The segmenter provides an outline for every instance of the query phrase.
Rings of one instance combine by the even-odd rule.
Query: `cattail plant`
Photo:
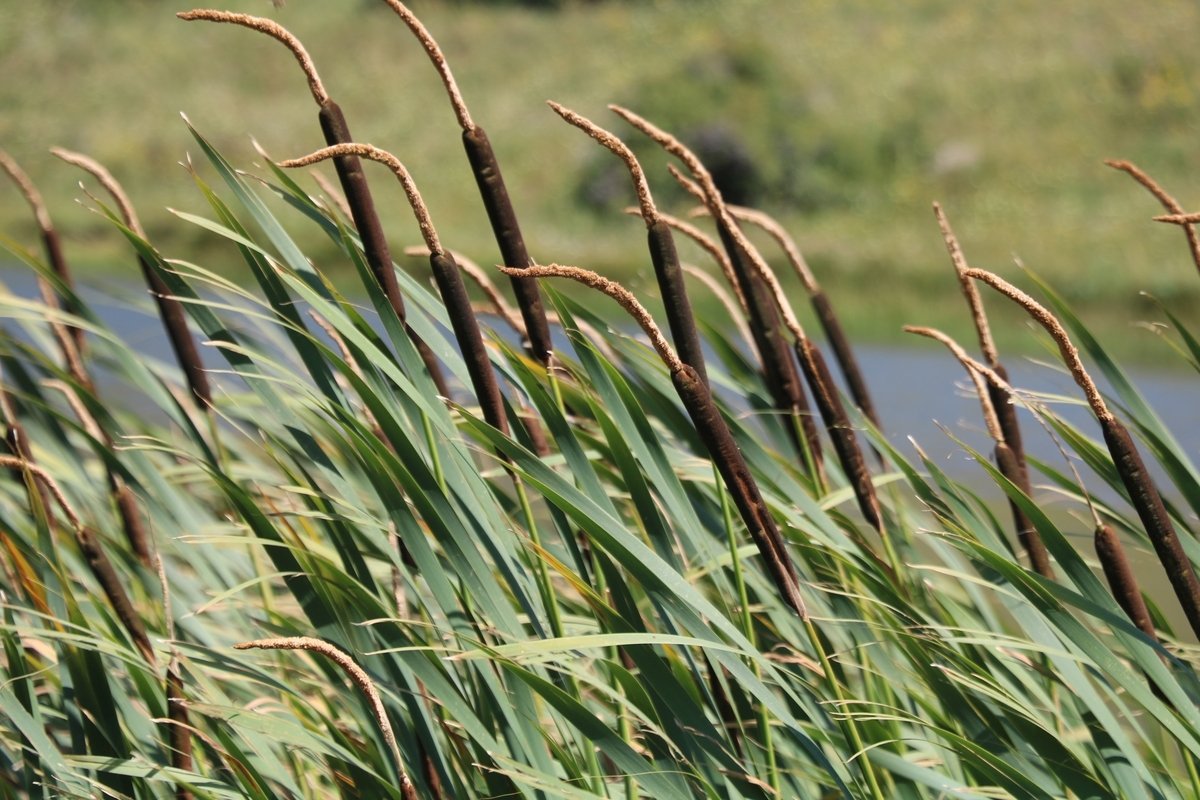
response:
[[[801,617],[807,619],[807,611],[799,592],[797,573],[778,528],[765,503],[749,468],[714,400],[708,386],[694,369],[683,361],[667,341],[646,310],[629,291],[620,285],[593,272],[576,267],[551,264],[518,270],[527,277],[567,277],[606,294],[620,304],[640,325],[669,371],[676,390],[726,486],[784,601]],[[502,268],[506,273],[518,271],[511,268]]]
[[[440,394],[448,397],[450,393],[439,363],[429,346],[408,324],[405,306],[384,232],[359,158],[350,152],[334,159],[334,165],[362,243],[364,256],[377,284],[415,347]],[[197,9],[178,13],[178,17],[187,21],[200,20],[240,25],[265,34],[277,40],[291,51],[305,74],[312,95],[319,108],[318,119],[327,145],[348,144],[355,142],[341,108],[329,95],[308,52],[294,35],[272,20],[244,14],[208,9]]]
[[[1200,221],[1200,216],[1187,214],[1183,206],[1152,177],[1131,162],[1123,160],[1104,160],[1106,165],[1129,175],[1155,197],[1168,213],[1159,217],[1155,217],[1156,221],[1167,222],[1179,225],[1183,228],[1187,239],[1189,251],[1198,271],[1200,271],[1200,235],[1195,224]]]
[[[961,346],[945,333],[932,328],[908,325],[902,329],[907,332],[933,339],[945,345],[964,368],[975,385],[986,428],[994,443],[994,457],[1001,474],[1028,497],[1032,497],[1032,488],[1028,474],[1023,463],[1018,461],[1007,439],[1000,415],[993,401],[992,386],[997,387],[1008,396],[1012,396],[1007,380],[988,367],[971,358]],[[1018,540],[1027,555],[1034,570],[1048,579],[1055,579],[1049,555],[1040,536],[1018,503],[1010,499],[1009,504]]]
[[[694,153],[675,137],[629,110],[611,104],[609,108],[682,162],[702,188],[704,195],[703,201],[711,210],[723,245],[733,266],[737,281],[749,309],[749,322],[767,385],[776,408],[797,420],[799,430],[792,430],[794,442],[818,482],[822,482],[821,443],[790,351],[782,335],[779,314],[761,279],[752,266],[752,254],[746,251],[746,241],[725,206],[721,195],[707,169]]]
[[[80,310],[74,298],[75,288],[73,276],[62,249],[60,238],[39,191],[28,176],[8,153],[0,148],[0,167],[17,186],[33,213],[40,232],[48,265],[67,293],[56,297],[55,305],[60,306],[68,313],[78,316]],[[81,352],[86,348],[83,328],[71,326],[70,331],[75,341],[76,349]]]
[[[465,360],[470,378],[485,419],[490,425],[507,434],[509,429],[500,391],[470,300],[457,265],[450,253],[443,248],[423,200],[416,185],[406,167],[392,154],[368,144],[344,143],[326,147],[306,156],[281,162],[279,166],[286,168],[306,167],[327,159],[351,156],[375,161],[388,167],[400,182],[415,216],[429,255],[430,265]]]
[[[750,257],[751,265],[777,308],[784,326],[793,337],[793,348],[843,470],[852,488],[860,510],[869,525],[882,536],[885,532],[880,507],[872,480],[858,444],[855,432],[822,353],[805,333],[773,271],[734,225],[732,231],[738,245]]]
[[[823,355],[805,333],[772,269],[732,219],[732,213],[721,203],[708,205],[711,213],[731,217],[727,227],[738,250],[745,254],[754,273],[793,339],[793,348],[839,460],[850,483],[860,510],[870,526],[880,535],[884,535],[884,525],[876,492],[852,426]],[[710,193],[672,168],[672,173],[683,186],[704,202]],[[870,547],[862,542],[864,549],[871,553]]]
[[[212,391],[195,343],[188,328],[182,304],[174,296],[149,259],[139,254],[138,261],[151,293],[154,298],[177,360],[184,374],[195,403],[200,410],[208,410],[212,404]],[[87,156],[60,148],[54,148],[50,151],[60,159],[84,170],[96,178],[115,201],[124,224],[133,234],[145,241],[147,237],[131,202],[121,186],[105,167]]]
[[[882,425],[874,406],[864,377],[837,315],[831,303],[816,279],[794,239],[774,217],[760,210],[733,205],[727,205],[730,214],[737,220],[749,223],[763,230],[777,243],[799,278],[808,296],[811,305],[838,363],[853,402],[877,430],[882,430]],[[708,207],[703,207],[702,212],[709,213]]]
[[[984,282],[1023,307],[1053,338],[1072,377],[1084,392],[1087,401],[1098,421],[1115,467],[1162,565],[1193,631],[1200,637],[1200,584],[1192,564],[1185,553],[1160,495],[1151,478],[1133,441],[1124,425],[1112,414],[1094,382],[1083,366],[1077,350],[1059,321],[1046,309],[1026,294],[997,276],[985,270],[970,268],[962,273],[972,279]]]
[[[504,263],[508,266],[523,267],[535,264],[529,254],[496,157],[484,129],[474,122],[464,101],[444,55],[436,41],[416,16],[400,0],[384,0],[412,32],[425,50],[442,80],[462,133],[463,143]],[[531,355],[546,367],[550,364],[550,356],[553,348],[545,309],[535,280],[513,275],[512,285],[524,322],[527,348]]]
[[[646,226],[649,251],[676,350],[681,360],[695,371],[701,381],[708,385],[708,378],[699,336],[670,227],[661,219],[640,164],[630,149],[617,137],[588,119],[554,102],[549,102],[550,107],[567,122],[583,131],[622,160],[628,169],[638,198],[640,214]]]

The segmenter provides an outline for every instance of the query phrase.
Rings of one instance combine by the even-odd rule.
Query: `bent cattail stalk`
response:
[[[121,475],[111,467],[106,466],[106,479],[130,549],[144,566],[152,567],[153,556],[150,536],[147,532],[134,493]],[[114,441],[108,431],[101,427],[80,399],[72,386],[58,381],[47,381],[46,385],[61,392],[85,430],[109,451],[115,450]]]
[[[243,642],[233,645],[234,649],[302,650],[319,654],[331,660],[344,671],[354,685],[362,692],[370,707],[372,715],[378,725],[401,783],[401,795],[404,800],[416,800],[417,795],[404,764],[397,741],[381,697],[367,673],[346,653],[328,642],[310,637],[281,637]]]
[[[212,391],[194,340],[189,331],[183,306],[171,293],[168,286],[147,258],[139,254],[138,261],[151,293],[154,298],[177,360],[184,374],[195,403],[201,411],[210,410],[212,403]],[[128,197],[121,186],[104,166],[87,156],[60,148],[52,148],[51,153],[66,162],[82,169],[95,177],[114,199],[125,225],[138,237],[145,240],[146,234]]]
[[[1109,410],[1098,389],[1082,365],[1078,352],[1058,320],[1047,310],[1022,291],[989,272],[977,269],[969,269],[964,272],[970,278],[983,281],[1024,307],[1033,319],[1043,326],[1055,341],[1071,375],[1083,391],[1099,423],[1115,467],[1125,487],[1193,631],[1200,637],[1200,585],[1193,566],[1184,550],[1162,500],[1130,436],[1122,423]]]
[[[999,379],[987,376],[989,395],[1004,434],[1006,443],[1020,471],[1028,473],[1020,428],[1012,395],[1002,387],[1008,383],[1007,371],[1000,361],[996,347],[978,290],[964,272],[969,267],[960,245],[940,204],[934,202],[933,208],[943,239],[960,284],[961,290],[968,305],[977,334],[984,360]]]
[[[416,37],[426,52],[442,80],[462,133],[463,143],[505,266],[527,267],[534,263],[528,253],[497,159],[484,129],[473,121],[442,51],[436,41],[416,16],[400,0],[384,0]],[[513,276],[512,285],[523,318],[529,353],[544,366],[548,366],[552,345],[545,308],[535,280]]]
[[[78,546],[89,568],[123,626],[141,655],[152,668],[155,664],[153,649],[141,618],[136,612],[124,588],[116,571],[100,543],[94,531],[85,525],[71,506],[54,478],[41,466],[17,457],[0,455],[0,466],[26,471],[39,481],[64,514]]]
[[[694,153],[675,137],[634,113],[617,105],[609,105],[610,109],[682,162],[699,184],[703,194],[702,201],[711,211],[718,228],[718,233],[733,265],[738,284],[747,302],[749,321],[767,385],[777,409],[799,419],[802,434],[793,432],[793,441],[819,483],[823,483],[823,476],[820,440],[794,362],[780,330],[779,313],[752,265],[754,261],[761,258],[742,234],[726,209],[720,193],[707,169]]]
[[[986,427],[994,443],[994,457],[1000,473],[1028,497],[1032,497],[1032,486],[1023,460],[1018,460],[1006,438],[1002,422],[991,397],[990,387],[995,386],[1010,395],[1007,382],[989,368],[972,359],[959,344],[943,332],[931,328],[916,326],[904,326],[903,331],[937,340],[945,345],[965,369],[975,385]],[[1009,504],[1018,541],[1026,553],[1034,570],[1052,581],[1055,577],[1049,554],[1036,529],[1020,506],[1010,499]]]
[[[278,163],[283,168],[304,167],[326,159],[350,155],[365,158],[387,166],[399,180],[411,207],[430,255],[430,264],[466,364],[473,387],[481,406],[485,420],[492,426],[505,433],[509,430],[499,387],[459,269],[452,256],[443,248],[420,193],[406,167],[392,154],[368,144],[349,143],[330,146],[303,157]]]
[[[553,265],[529,267],[521,272],[528,277],[566,277],[603,292],[620,304],[640,325],[670,373],[674,386],[727,488],[785,603],[806,620],[807,612],[799,592],[798,577],[779,530],[765,503],[750,470],[727,425],[714,402],[708,385],[701,380],[697,372],[683,361],[671,347],[646,310],[629,291],[620,285],[593,272],[576,267]]]
[[[416,349],[440,394],[449,397],[449,388],[436,357],[425,341],[407,324],[407,315],[384,232],[361,164],[355,154],[347,154],[334,159],[334,165],[354,223],[360,237],[365,258],[374,278]],[[290,50],[305,74],[313,98],[319,107],[318,118],[327,146],[354,142],[342,110],[328,94],[307,51],[296,37],[273,20],[244,14],[206,9],[196,9],[178,13],[177,17],[187,21],[199,20],[233,24],[252,29],[274,38]]]
[[[42,198],[33,182],[9,154],[0,148],[0,166],[17,186],[32,210],[40,231],[49,266],[59,280],[72,295],[75,291],[74,279],[62,250],[60,238]],[[63,295],[56,299],[56,305],[60,304],[67,312],[76,316],[80,315],[80,309],[75,301]],[[76,349],[82,352],[85,347],[84,330],[71,325],[70,330],[75,341]]]
[[[648,247],[675,347],[682,361],[694,369],[702,381],[709,382],[698,332],[670,227],[661,219],[640,164],[630,149],[617,137],[588,119],[552,101],[547,104],[567,122],[583,131],[622,160],[628,169],[638,198],[640,214],[647,228]]]
[[[1188,215],[1180,203],[1148,174],[1131,162],[1122,160],[1104,160],[1105,165],[1128,174],[1154,196],[1168,213],[1168,215],[1153,218],[1157,221],[1169,222],[1183,226],[1194,265],[1200,270],[1200,235],[1195,224],[1200,221],[1200,215]]]

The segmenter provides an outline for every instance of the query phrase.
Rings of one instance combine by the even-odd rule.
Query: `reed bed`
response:
[[[658,206],[651,187],[673,177],[647,173],[619,136],[558,103],[551,109],[622,160],[643,225],[659,297],[641,297],[598,274],[529,258],[497,168],[433,38],[402,3],[386,0],[429,54],[450,97],[505,263],[480,267],[451,250],[461,219],[433,220],[401,158],[352,138],[302,47],[273,21],[205,10],[182,16],[252,26],[290,46],[320,107],[327,146],[303,158],[235,168],[195,126],[187,173],[207,211],[174,215],[248,267],[247,282],[156,248],[123,193],[86,198],[140,262],[162,319],[182,320],[175,363],[151,361],[111,330],[46,240],[50,210],[30,200],[42,237],[40,252],[4,236],[0,243],[45,283],[39,299],[0,293],[0,415],[6,428],[0,473],[0,798],[40,797],[731,798],[1188,798],[1200,795],[1199,592],[1194,571],[1200,472],[1088,328],[1038,275],[1009,280],[969,265],[942,209],[936,218],[979,335],[980,357],[914,319],[911,331],[941,340],[966,370],[992,443],[990,457],[965,447],[984,483],[1007,497],[1013,523],[916,445],[912,456],[881,434],[891,387],[854,388],[852,353],[795,240],[758,210],[727,207],[703,164],[675,136],[623,108],[616,113],[680,159],[708,217],[691,222]],[[1066,422],[1054,401],[1010,385],[983,314],[979,281],[1023,307],[1044,329],[1096,420],[1083,428]],[[431,273],[398,270],[367,191],[362,159],[386,164],[410,199]],[[763,226],[797,271],[825,340],[814,338],[742,224]],[[297,230],[323,233],[368,288],[367,306],[338,288],[294,242]],[[740,342],[690,310],[691,288],[716,289],[747,334]],[[1061,462],[1020,458],[1016,416],[1044,425],[1063,449]],[[331,158],[348,204],[311,197],[294,176]],[[1129,565],[1134,549],[1153,552],[1175,595],[1146,597]],[[593,300],[554,288],[566,276],[608,294],[634,317],[636,327],[598,315]],[[676,251],[677,232],[717,262],[689,268]],[[1200,362],[1189,328],[1170,310],[1185,361]],[[838,357],[849,386],[845,400],[825,361],[826,347]],[[4,169],[28,199],[38,191],[12,164]],[[661,332],[644,306],[660,302],[668,327]],[[126,510],[144,525],[142,543],[129,535]],[[411,165],[439,180],[457,180],[448,170]],[[805,409],[804,376],[821,422]],[[512,300],[491,278],[511,276]],[[1194,224],[1176,203],[1171,222]]]

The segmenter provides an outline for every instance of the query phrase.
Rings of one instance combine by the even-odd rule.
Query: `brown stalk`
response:
[[[798,419],[803,433],[792,431],[794,443],[805,461],[809,462],[816,480],[823,484],[821,444],[792,356],[783,338],[778,313],[754,267],[754,261],[761,261],[761,257],[744,236],[726,208],[720,193],[707,169],[691,150],[670,134],[630,111],[611,104],[609,108],[681,161],[699,184],[703,194],[702,202],[709,208],[717,225],[719,235],[733,265],[738,284],[747,302],[749,321],[767,385],[777,409]]]
[[[1200,637],[1200,585],[1192,564],[1184,551],[1161,497],[1150,476],[1132,439],[1122,423],[1109,411],[1098,389],[1084,368],[1077,351],[1059,322],[1051,313],[1023,292],[989,272],[969,268],[965,273],[968,277],[983,281],[1024,307],[1033,319],[1043,326],[1055,341],[1072,376],[1083,391],[1100,425],[1115,466],[1188,620],[1193,631]]]
[[[853,351],[830,301],[821,288],[798,247],[788,232],[771,216],[759,210],[735,206],[728,206],[730,214],[736,219],[750,223],[762,229],[775,240],[798,275],[808,294],[810,303],[833,351],[854,403],[878,431],[883,430],[864,377]]]
[[[508,325],[522,336],[526,336],[523,320],[518,312],[510,306],[486,272],[470,258],[456,251],[447,249],[447,253],[452,257],[459,267],[481,290],[488,299],[490,305],[488,310],[497,315]],[[522,399],[518,408],[518,415],[529,437],[535,453],[541,456],[548,455],[552,450],[546,434],[535,413]],[[431,252],[427,247],[415,246],[404,248],[405,255],[430,257]]]
[[[150,537],[143,523],[135,494],[118,472],[106,464],[106,478],[124,533],[132,551],[144,566],[151,567],[153,558]],[[86,431],[110,453],[116,450],[112,436],[101,427],[70,385],[56,381],[48,381],[47,386],[62,392],[72,410]]]
[[[619,284],[590,271],[570,266],[548,265],[527,268],[521,271],[528,277],[567,277],[603,292],[616,301],[638,322],[668,369],[677,392],[720,474],[783,600],[802,618],[807,619],[807,612],[799,591],[798,577],[779,530],[765,503],[750,470],[725,421],[713,400],[709,387],[689,365],[685,364],[672,348],[645,309],[630,292]]]
[[[1027,472],[1027,468],[1020,428],[1012,395],[1003,389],[1008,380],[1007,371],[1000,361],[997,350],[980,296],[972,281],[963,274],[969,267],[960,245],[940,204],[934,202],[933,208],[943,239],[960,284],[961,290],[968,304],[984,358],[989,367],[1000,377],[999,381],[988,377],[988,392],[1004,433],[1007,446],[1021,471]]]
[[[449,390],[438,361],[430,348],[409,326],[404,303],[395,274],[395,268],[364,172],[356,155],[348,154],[336,158],[334,164],[356,228],[361,239],[364,255],[376,281],[418,352],[438,391],[444,396],[449,396]],[[189,21],[198,20],[234,24],[264,33],[280,42],[292,52],[308,80],[310,91],[319,108],[318,118],[327,145],[350,143],[354,141],[341,108],[330,97],[320,79],[310,56],[296,37],[273,20],[244,14],[206,9],[197,9],[177,14],[179,18]]]
[[[155,664],[153,649],[141,619],[137,614],[125,590],[115,569],[103,549],[94,531],[83,524],[52,476],[37,464],[12,456],[0,455],[0,466],[26,471],[38,480],[62,511],[90,570],[110,603],[118,619],[124,627],[142,656],[152,668]]]
[[[1131,162],[1122,160],[1105,160],[1104,163],[1108,166],[1128,174],[1154,196],[1169,214],[1165,216],[1155,217],[1155,221],[1171,222],[1182,226],[1186,236],[1190,253],[1198,270],[1200,270],[1200,234],[1197,230],[1195,223],[1200,222],[1200,215],[1187,215],[1180,203],[1150,176]]]
[[[149,260],[139,253],[138,261],[151,293],[154,298],[177,360],[184,374],[195,403],[200,410],[208,410],[213,405],[211,388],[194,340],[188,328],[183,304],[171,294],[170,289]],[[121,186],[104,166],[87,156],[60,148],[52,148],[51,153],[66,162],[82,169],[92,175],[114,199],[125,225],[139,238],[146,240],[146,234],[128,197]]]
[[[975,385],[987,429],[994,442],[994,455],[998,470],[1027,497],[1032,497],[1032,486],[1024,460],[1018,460],[1006,438],[1002,422],[991,397],[991,387],[996,386],[1009,395],[1007,381],[1000,378],[994,371],[971,358],[961,346],[945,333],[931,328],[915,326],[904,326],[903,331],[937,340],[945,345],[965,369]],[[1049,555],[1036,529],[1020,506],[1010,499],[1009,504],[1017,537],[1027,555],[1034,570],[1048,579],[1055,578]]]
[[[418,796],[405,768],[398,744],[381,697],[367,673],[346,653],[328,642],[310,637],[281,637],[243,642],[233,645],[235,649],[303,650],[316,653],[329,659],[340,667],[365,697],[386,744],[401,783],[401,795],[404,800],[417,800]]]
[[[62,250],[60,238],[42,198],[33,182],[8,153],[0,148],[0,166],[17,186],[32,210],[40,231],[48,263],[54,273],[66,289],[73,294],[75,290],[74,279]],[[56,307],[59,303],[69,313],[79,317],[81,311],[75,301],[63,296],[57,298]],[[76,345],[76,349],[82,352],[85,346],[84,331],[80,328],[72,326],[70,330]]]
[[[642,167],[633,153],[619,138],[588,119],[552,101],[547,104],[568,123],[578,128],[622,160],[628,169],[638,198],[640,214],[647,228],[648,246],[673,340],[681,359],[695,370],[705,384],[708,379],[699,335],[671,230],[661,218],[653,199]]]
[[[436,41],[415,15],[400,0],[385,0],[420,42],[440,76],[462,132],[463,143],[505,266],[528,267],[534,263],[529,255],[497,160],[485,131],[472,120],[446,60]],[[529,353],[544,366],[548,366],[552,343],[545,309],[535,280],[512,276],[512,285],[524,322]]]
[[[492,426],[505,433],[509,431],[502,398],[492,365],[459,270],[452,256],[443,248],[420,193],[406,167],[392,154],[368,144],[347,143],[330,146],[303,157],[281,162],[280,166],[286,168],[304,167],[332,157],[351,155],[368,159],[387,166],[399,180],[411,207],[430,255],[430,264],[463,356],[485,419]]]

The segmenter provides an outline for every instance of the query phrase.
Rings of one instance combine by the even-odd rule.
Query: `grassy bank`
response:
[[[624,103],[689,136],[714,138],[754,166],[750,199],[783,218],[844,313],[853,336],[889,341],[914,309],[959,332],[965,320],[944,279],[949,266],[928,206],[936,198],[946,206],[974,263],[1009,271],[1014,254],[1055,281],[1084,315],[1115,331],[1157,314],[1137,296],[1144,290],[1182,309],[1195,304],[1195,277],[1176,231],[1149,221],[1160,208],[1141,188],[1101,164],[1103,158],[1129,158],[1163,181],[1189,209],[1200,174],[1193,144],[1200,63],[1191,38],[1200,14],[1190,2],[1160,3],[1152,16],[1121,2],[1013,2],[982,7],[930,1],[912,3],[737,1],[585,4],[558,13],[425,2],[416,8],[441,41],[476,118],[489,128],[535,259],[588,265],[627,277],[646,270],[639,225],[618,212],[631,198],[607,156],[543,107],[550,97],[599,118],[607,101]],[[45,154],[51,143],[92,154],[126,181],[152,236],[165,250],[191,251],[200,241],[164,209],[194,203],[179,162],[191,147],[177,115],[181,110],[238,162],[253,161],[252,135],[275,159],[298,155],[320,145],[313,107],[295,64],[280,46],[245,31],[177,21],[187,2],[139,3],[0,0],[5,25],[0,34],[0,143],[31,171],[67,233],[72,261],[97,271],[119,268],[121,246],[98,218],[69,201],[79,195],[74,174]],[[450,245],[489,265],[497,259],[448,105],[424,56],[382,3],[289,4],[277,11],[261,0],[224,4],[225,8],[272,15],[304,40],[357,137],[389,149],[411,164]],[[395,191],[379,191],[390,236],[398,243],[419,241]],[[28,214],[15,192],[0,191],[0,228],[33,234]],[[1126,355],[1160,352],[1151,334],[1131,333],[1117,343]],[[676,211],[686,206],[652,159],[654,186]],[[333,249],[315,237],[304,243],[318,261],[334,259]],[[701,252],[684,248],[684,258],[704,264]]]

